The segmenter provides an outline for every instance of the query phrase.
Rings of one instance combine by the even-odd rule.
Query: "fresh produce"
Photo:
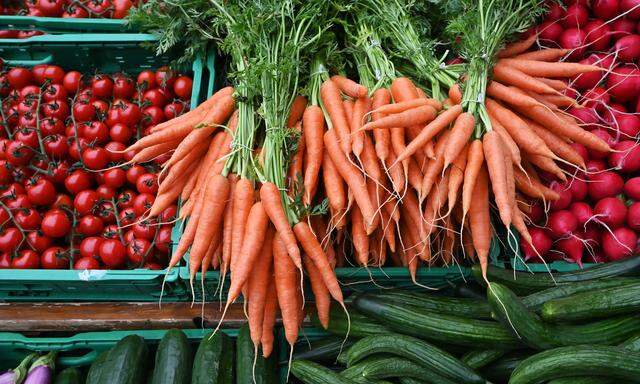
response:
[[[28,354],[15,369],[12,369],[0,374],[0,383],[7,384],[17,384],[22,383],[27,376],[27,372],[29,367],[31,363],[37,355],[35,354]]]
[[[151,384],[187,384],[191,382],[191,349],[185,334],[181,331],[173,329],[166,332],[159,344],[156,352],[154,369]]]
[[[233,343],[228,336],[220,332],[215,334],[212,333],[205,335],[197,350],[194,358],[191,383],[196,384],[203,384],[212,382],[227,383],[231,383],[232,379],[234,356],[231,349]]]
[[[80,384],[84,383],[82,374],[79,369],[75,368],[66,368],[57,374],[53,383],[56,384]]]
[[[57,352],[53,351],[47,354],[36,359],[29,369],[27,376],[24,382],[26,384],[46,384],[51,383],[55,369],[55,361]]]
[[[5,2],[0,10],[0,15],[18,15],[44,17],[85,18],[105,18],[122,19],[127,16],[129,10],[132,7],[144,2],[146,0],[107,0],[95,1],[85,0],[81,1],[59,0],[51,0],[34,2],[23,0],[10,0]],[[18,33],[18,31],[1,31],[4,33],[3,38],[11,38],[16,37],[8,32]]]

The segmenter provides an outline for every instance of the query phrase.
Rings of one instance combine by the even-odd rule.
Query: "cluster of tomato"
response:
[[[168,155],[159,157],[148,163],[132,165],[126,163],[136,153],[124,152],[127,146],[148,133],[152,127],[186,111],[191,94],[192,79],[165,69],[141,71],[136,80],[125,74],[84,76],[76,71],[65,71],[57,65],[37,65],[30,69],[19,67],[0,70],[0,94],[2,98],[2,128],[0,132],[0,268],[40,268],[113,269],[142,267],[160,270],[167,262],[172,226],[177,207],[169,207],[155,220],[145,220],[144,216],[153,203],[158,190],[157,171]]]
[[[0,7],[0,14],[12,15],[11,14],[44,17],[85,18],[93,17],[96,18],[105,18],[122,19],[127,16],[129,9],[137,5],[140,0],[20,0],[18,1],[8,1],[6,5]]]

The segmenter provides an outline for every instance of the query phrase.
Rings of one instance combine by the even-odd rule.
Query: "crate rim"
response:
[[[85,30],[98,32],[99,31],[120,31],[124,28],[129,28],[130,26],[127,20],[123,19],[101,18],[68,18],[56,17],[9,15],[2,15],[0,18],[0,26],[15,30],[35,29],[50,32],[64,32],[67,30]]]

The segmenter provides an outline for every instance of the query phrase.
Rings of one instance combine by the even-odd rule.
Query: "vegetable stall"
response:
[[[24,339],[6,332],[6,375],[17,384],[37,369],[41,382],[151,382],[453,383],[577,383],[640,382],[638,274],[640,135],[640,2],[633,0],[459,0],[423,2],[403,0],[311,1],[284,0],[87,1],[41,0],[35,3],[14,1],[3,7],[0,18],[0,92],[3,129],[0,133],[0,300],[26,314],[41,305],[43,334]],[[120,310],[122,333],[100,343],[79,332],[90,352],[79,358],[77,340],[58,334],[48,347],[48,310],[82,304]],[[66,316],[81,331],[111,329],[98,312]],[[158,310],[135,312],[146,302],[159,304]],[[2,331],[24,331],[13,319]]]

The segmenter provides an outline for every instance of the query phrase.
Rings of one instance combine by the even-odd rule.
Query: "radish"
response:
[[[596,16],[601,19],[608,20],[618,15],[619,11],[619,0],[594,0],[591,5],[591,9]]]
[[[570,237],[568,238],[561,239],[556,242],[556,248],[560,251],[564,253],[570,261],[574,262],[582,268],[582,258],[584,247],[583,241],[577,237]]]
[[[556,192],[560,196],[558,200],[552,201],[549,208],[553,211],[557,211],[562,210],[568,208],[571,203],[572,199],[572,193],[567,186],[556,181],[553,181],[549,186],[549,188]]]
[[[576,75],[572,80],[574,87],[580,90],[590,89],[594,87],[601,81],[603,77],[603,72],[594,71]],[[589,65],[593,65],[598,60],[592,55],[580,61],[578,63]],[[587,42],[589,42],[589,36],[587,33]]]
[[[608,76],[606,82],[607,89],[609,89],[609,93],[616,101],[627,102],[633,100],[637,95],[640,88],[640,72],[632,66],[620,66],[615,68]]]
[[[637,115],[631,114],[621,114],[616,118],[617,127],[621,133],[631,138],[637,138],[640,133],[640,119]]]
[[[587,161],[588,163],[589,158],[588,151],[585,146],[579,143],[571,143],[571,147],[582,157],[586,164]]]
[[[538,201],[537,201],[531,204],[531,210],[528,216],[531,221],[535,223],[541,221],[545,214],[544,210]]]
[[[590,55],[590,56],[595,58],[596,60],[594,64],[600,67],[605,69],[609,69],[613,68],[615,62],[614,61],[614,57],[612,54],[604,53],[594,53]]]
[[[587,263],[601,263],[606,261],[606,258],[601,248],[596,248],[593,250],[593,254],[588,252],[584,260]]]
[[[586,164],[586,168],[589,173],[598,173],[602,172],[606,169],[606,165],[603,160],[595,159],[589,159]]]
[[[564,30],[558,21],[546,21],[537,26],[538,35],[540,39],[546,41],[557,42],[562,34]]]
[[[564,14],[564,10],[559,4],[555,2],[551,2],[551,3],[547,5],[547,9],[546,20],[557,20],[563,16]]]
[[[603,234],[602,241],[602,246],[604,253],[609,261],[617,261],[631,256],[636,247],[637,239],[635,232],[628,228],[624,227],[619,227],[611,233],[607,232]]]
[[[550,214],[548,219],[547,226],[550,231],[552,238],[557,239],[564,237],[570,236],[574,233],[577,228],[578,224],[576,217],[568,210],[559,210],[561,211],[556,211]]]
[[[585,241],[585,245],[589,248],[592,248],[599,245],[601,240],[601,236],[602,230],[594,224],[588,224],[585,229],[576,235]]]
[[[595,205],[593,219],[597,222],[612,229],[618,228],[624,224],[627,213],[627,209],[624,203],[618,197],[608,197],[598,201]]]
[[[589,0],[563,0],[564,4],[568,6],[576,4],[579,4],[584,6],[587,7],[589,6]]]
[[[614,46],[614,50],[618,52],[618,59],[626,63],[630,63],[636,61],[640,58],[640,36],[635,34],[630,35],[619,38]]]
[[[602,20],[590,20],[586,25],[584,29],[586,34],[586,41],[590,49],[597,51],[601,51],[607,49],[609,46],[611,37],[610,34],[611,29],[609,25],[604,23]]]
[[[588,126],[593,124],[594,128],[599,123],[599,119],[598,115],[595,110],[591,108],[575,107],[571,107],[567,112],[576,118],[579,124],[586,125]],[[590,130],[591,128],[586,127]]]
[[[540,256],[544,255],[551,249],[552,245],[552,239],[548,235],[545,230],[538,228],[529,228],[529,232],[532,240],[532,244],[530,244],[522,237],[520,237],[520,245],[526,261],[530,259],[534,259]]]
[[[636,113],[640,113],[640,99],[639,97],[635,107],[635,111]],[[639,24],[640,26],[640,23]]]
[[[568,28],[570,29],[565,29],[560,37],[559,43],[562,48],[573,50],[569,56],[569,59],[580,59],[585,53],[587,48],[585,44],[586,35],[584,31],[576,28]]]
[[[576,178],[572,178],[568,180],[568,188],[571,194],[572,201],[581,201],[585,199],[587,195],[587,183],[583,180],[581,180]]]
[[[583,105],[588,108],[595,108],[595,110],[599,112],[603,112],[606,110],[606,106],[610,103],[610,96],[606,89],[599,87],[594,87],[586,92],[583,96]]]
[[[607,110],[604,112],[603,119],[607,124],[612,125],[616,124],[616,120],[621,116],[628,112],[625,106],[619,103],[611,102],[608,106]]]
[[[628,207],[627,218],[626,222],[628,227],[636,231],[640,231],[640,202],[635,202]]]
[[[624,184],[622,177],[617,173],[610,171],[604,171],[604,172],[593,174],[589,176],[588,189],[588,195],[594,200],[600,200],[606,197],[612,197],[622,192]]]
[[[639,201],[640,199],[640,177],[633,177],[635,178],[628,179],[625,184],[624,187],[624,192],[626,196],[634,200]]]
[[[627,19],[621,18],[617,19],[611,23],[611,34],[614,39],[617,39],[627,35],[633,34],[635,31],[635,23]]]
[[[564,18],[562,20],[562,25],[566,28],[577,28],[583,26],[587,23],[589,16],[588,9],[584,6],[579,4],[575,4],[567,7]]]
[[[594,215],[593,211],[590,205],[582,201],[578,201],[571,204],[569,208],[570,211],[575,217],[579,226],[581,227],[585,225]]]
[[[600,128],[596,128],[590,132],[597,136],[611,146],[615,145],[616,141],[611,134],[604,129]],[[589,153],[591,159],[602,159],[606,158],[609,154],[608,152],[604,152],[593,150],[592,149]]]
[[[636,20],[640,19],[640,0],[620,0],[620,10],[623,14],[629,11],[632,11],[626,14],[629,19]]]
[[[620,142],[613,147],[616,152],[613,152],[609,155],[608,160],[609,165],[619,171],[625,173],[637,172],[640,168],[640,148],[635,141],[626,140]]]

